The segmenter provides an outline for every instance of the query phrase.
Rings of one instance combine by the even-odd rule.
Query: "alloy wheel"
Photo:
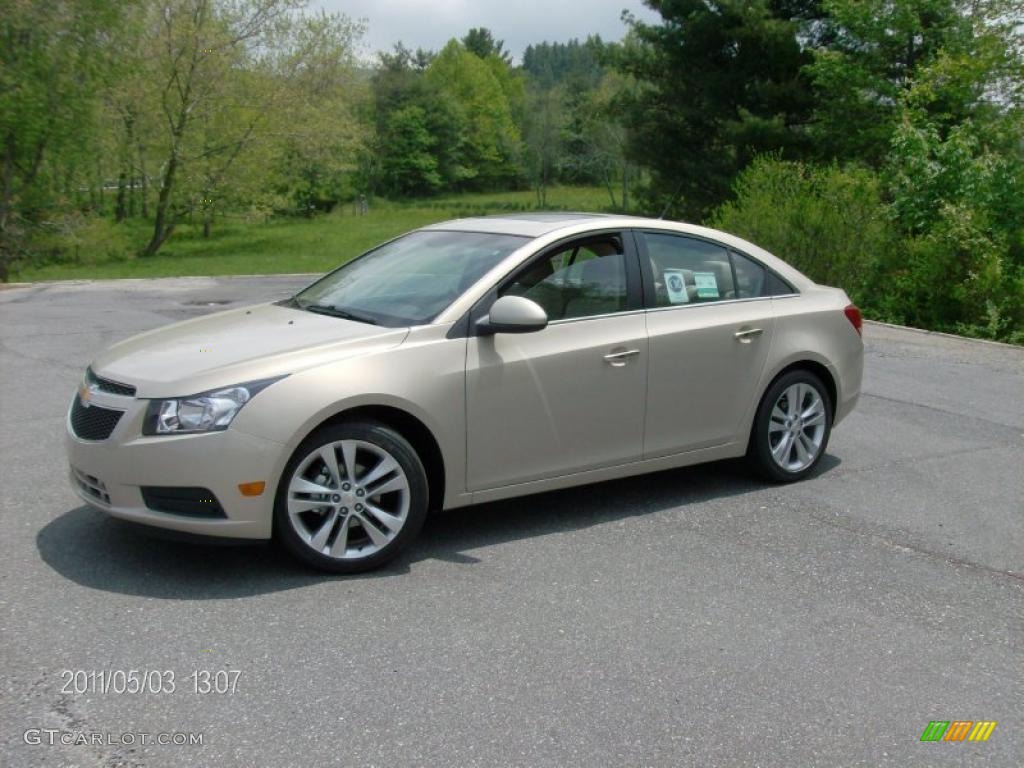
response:
[[[772,408],[768,431],[769,450],[776,464],[787,472],[799,472],[810,466],[821,452],[826,430],[826,413],[824,401],[815,387],[803,382],[797,382],[784,389]]]
[[[341,560],[363,559],[379,552],[398,536],[408,518],[411,499],[409,480],[396,458],[382,447],[363,440],[345,439],[324,444],[310,452],[296,467],[290,479],[287,494],[288,520],[300,539],[318,554]]]

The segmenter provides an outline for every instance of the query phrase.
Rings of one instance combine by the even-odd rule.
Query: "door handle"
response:
[[[639,349],[631,349],[618,352],[609,353],[603,356],[603,359],[614,367],[620,367],[624,366],[629,358],[639,355],[640,351]]]
[[[738,331],[734,334],[734,338],[741,343],[749,343],[753,337],[757,336],[763,333],[763,328],[751,328]]]

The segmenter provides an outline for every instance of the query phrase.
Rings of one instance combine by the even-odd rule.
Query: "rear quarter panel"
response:
[[[834,404],[834,424],[838,424],[852,410],[860,394],[863,370],[863,341],[843,312],[850,302],[845,293],[838,289],[814,286],[806,289],[798,296],[773,298],[773,309],[775,313],[775,337],[761,390],[765,390],[781,371],[793,364],[806,360],[818,362],[830,372],[836,387],[837,396]]]

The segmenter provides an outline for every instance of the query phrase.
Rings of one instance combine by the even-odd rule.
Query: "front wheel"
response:
[[[812,471],[824,455],[830,434],[832,419],[832,407],[828,392],[818,376],[806,370],[796,370],[783,375],[768,388],[758,408],[753,425],[747,457],[761,475],[776,482],[790,482],[802,479]]]
[[[383,425],[372,423],[349,423],[329,426],[316,431],[301,444],[285,468],[275,502],[275,529],[283,545],[300,560],[320,569],[338,573],[351,573],[372,569],[390,560],[417,535],[424,522],[428,506],[428,487],[425,471],[414,449],[400,434]]]

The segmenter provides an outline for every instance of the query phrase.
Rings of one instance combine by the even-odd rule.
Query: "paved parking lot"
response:
[[[0,290],[0,471],[2,475],[0,764],[7,766],[711,766],[1024,765],[1024,350],[868,325],[865,391],[860,407],[836,432],[818,476],[797,486],[775,487],[753,481],[732,461],[454,511],[433,517],[411,551],[386,571],[348,579],[305,572],[269,547],[201,547],[151,540],[81,505],[67,485],[62,439],[64,411],[87,362],[109,343],[142,330],[217,309],[286,295],[308,279],[275,277],[62,284]],[[177,690],[165,694],[64,693],[64,670],[174,670]],[[26,729],[113,734],[203,733],[203,746],[98,744],[59,746],[25,744]],[[999,723],[986,743],[920,743],[930,720],[995,720]],[[235,694],[193,693],[192,670],[239,670]]]

